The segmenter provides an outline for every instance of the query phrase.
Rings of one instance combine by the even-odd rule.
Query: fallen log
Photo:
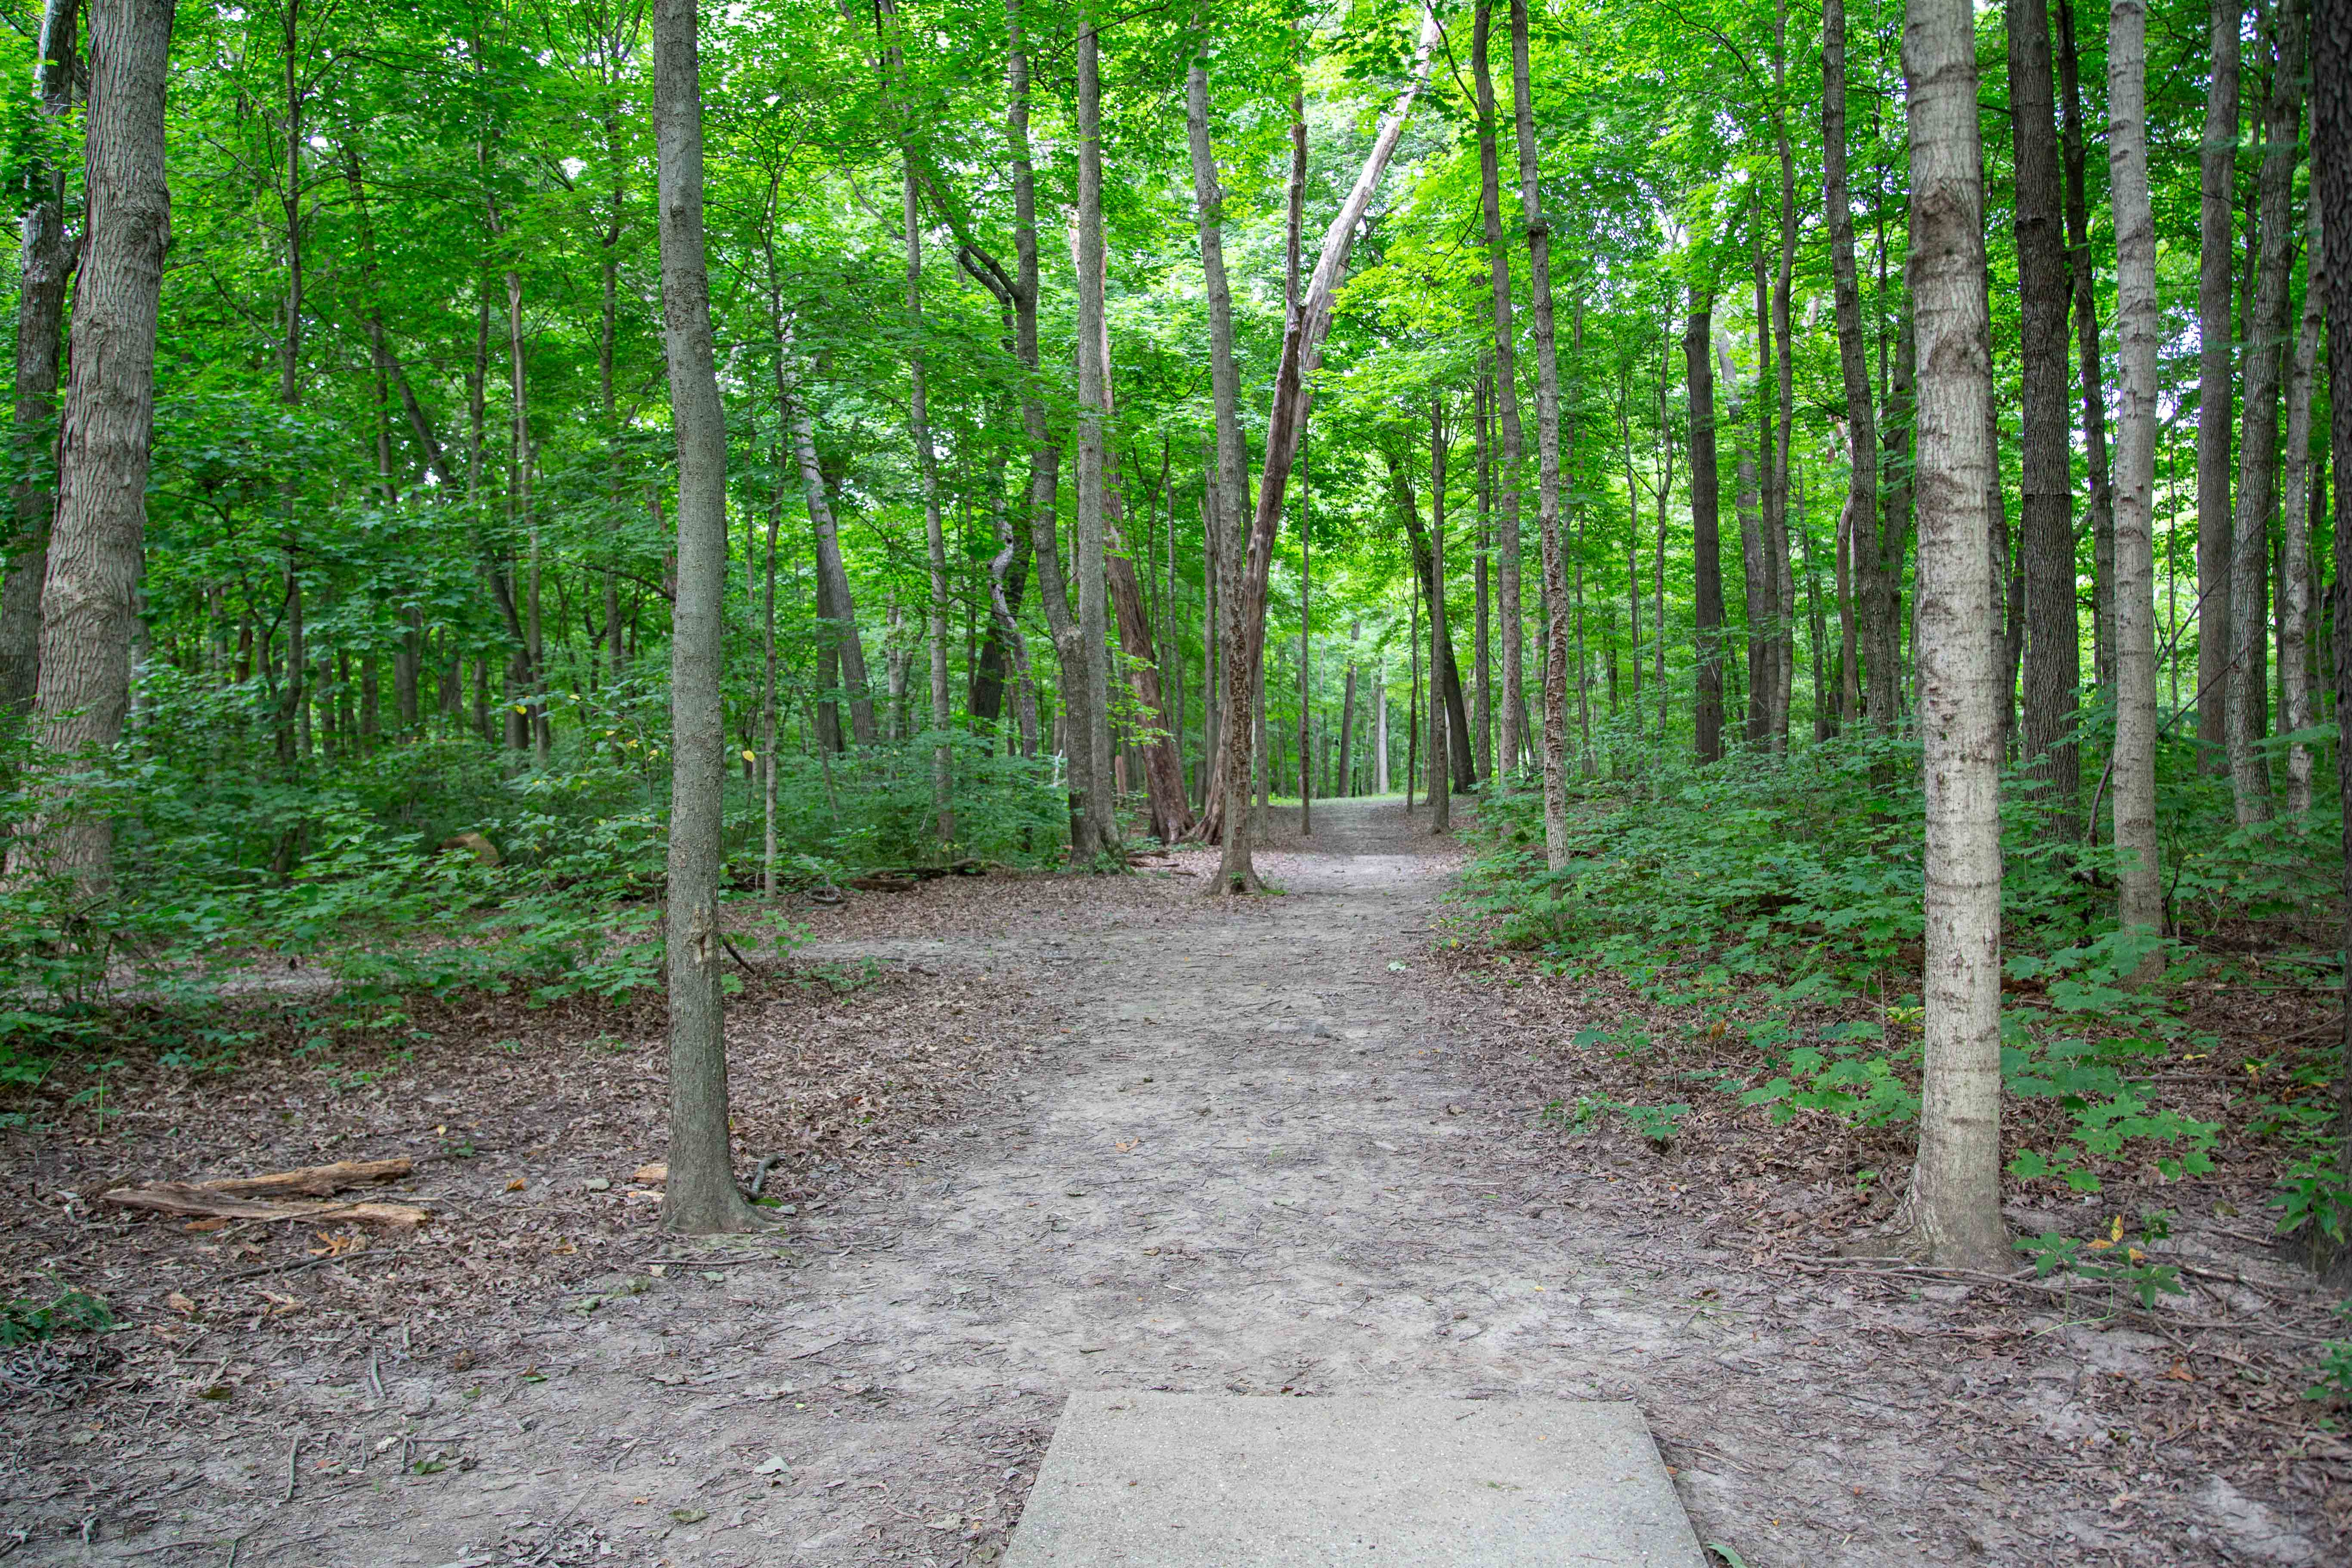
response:
[[[397,1229],[414,1229],[430,1218],[428,1210],[411,1205],[363,1201],[339,1203],[272,1201],[291,1194],[319,1200],[351,1187],[398,1179],[413,1173],[413,1161],[404,1158],[351,1162],[200,1183],[162,1183],[114,1188],[99,1194],[100,1201],[119,1206],[179,1216],[234,1218],[269,1222],[345,1219]]]
[[[317,1201],[277,1201],[232,1195],[194,1184],[161,1183],[141,1187],[116,1188],[102,1194],[100,1202],[118,1206],[182,1217],[215,1217],[257,1221],[315,1223],[329,1220],[343,1220],[402,1230],[414,1229],[429,1221],[430,1212],[416,1205],[374,1201],[341,1203]]]
[[[298,1194],[324,1197],[353,1186],[401,1179],[413,1173],[413,1160],[404,1157],[384,1160],[341,1162],[328,1165],[290,1170],[250,1177],[221,1179],[194,1184],[205,1190],[239,1197],[264,1197]]]

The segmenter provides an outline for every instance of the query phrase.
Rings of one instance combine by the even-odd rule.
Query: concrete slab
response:
[[[1451,1400],[1424,1397],[1255,1397],[1098,1392],[1074,1394],[1058,1424],[1003,1568],[1301,1568],[1391,1563],[1435,1568],[1705,1568],[1706,1560],[1637,1407],[1628,1403]]]

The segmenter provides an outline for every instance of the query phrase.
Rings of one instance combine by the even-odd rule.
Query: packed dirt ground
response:
[[[2258,1234],[2184,1207],[2183,1248],[2227,1287],[2150,1319],[2114,1315],[2107,1297],[1937,1278],[1835,1254],[1852,1222],[1843,1175],[1781,1158],[1761,1119],[1663,1152],[1618,1127],[1575,1131],[1545,1111],[1618,1071],[1564,1045],[1580,1021],[1622,1017],[1624,997],[1485,963],[1444,901],[1462,851],[1392,801],[1318,803],[1310,839],[1289,818],[1259,863],[1281,896],[1234,902],[1200,897],[1208,858],[1185,853],[1129,879],[987,876],[809,911],[813,942],[745,986],[730,1013],[740,1148],[782,1207],[773,1235],[695,1245],[656,1228],[657,1192],[633,1174],[662,1152],[663,1055],[657,1010],[416,1003],[402,1027],[313,1045],[298,1021],[225,1074],[123,1060],[100,1109],[54,1091],[0,1148],[14,1217],[4,1246],[9,1295],[76,1286],[106,1297],[121,1327],[7,1355],[0,1551],[28,1562],[162,1564],[963,1564],[998,1560],[1068,1391],[1135,1387],[1275,1397],[1406,1391],[1475,1399],[1632,1399],[1646,1415],[1701,1537],[1752,1568],[1892,1563],[2326,1563],[2352,1552],[2352,1453],[2283,1375],[2323,1300]],[[398,1154],[421,1162],[391,1195],[434,1211],[415,1233],[238,1225],[203,1230],[107,1206],[103,1188]]]

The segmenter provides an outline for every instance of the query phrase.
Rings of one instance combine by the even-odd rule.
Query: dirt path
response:
[[[2318,1561],[2291,1527],[2243,1499],[2179,1496],[2064,1453],[2048,1426],[2121,1352],[2074,1329],[1995,1367],[1927,1302],[1909,1327],[1860,1329],[1844,1287],[1760,1277],[1705,1234],[1621,1201],[1604,1167],[1562,1173],[1557,1139],[1528,1136],[1538,1108],[1486,1097],[1475,1065],[1502,1014],[1429,1016],[1442,991],[1419,976],[1455,856],[1389,802],[1318,804],[1311,850],[1291,841],[1261,863],[1287,896],[1229,907],[1177,892],[1113,901],[1094,923],[821,946],[812,954],[1019,975],[1051,992],[1064,1023],[1007,1096],[928,1134],[893,1179],[846,1186],[759,1247],[700,1249],[649,1238],[641,1268],[459,1365],[441,1355],[327,1367],[289,1398],[278,1435],[225,1440],[136,1542],[64,1548],[54,1560],[219,1563],[220,1542],[242,1537],[241,1563],[816,1564],[992,1563],[1000,1553],[1062,1399],[1071,1388],[1152,1388],[1274,1396],[1388,1391],[1478,1398],[1633,1398],[1649,1415],[1703,1540],[1727,1542],[1756,1568],[1834,1563]]]

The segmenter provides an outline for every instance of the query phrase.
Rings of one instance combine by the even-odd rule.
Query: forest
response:
[[[1760,1139],[1825,1181],[1803,1252],[2018,1291],[2089,1289],[2146,1324],[2207,1303],[2176,1231],[2220,1213],[2277,1273],[2249,1321],[2311,1464],[2271,1500],[2331,1541],[2352,1530],[2352,979],[2345,965],[2352,796],[2337,722],[2352,680],[2338,495],[2352,449],[2352,10],[2347,0],[1204,0],[1118,10],[1090,0],[9,0],[5,178],[19,211],[0,661],[0,1134],[12,1183],[162,1214],[268,1222],[184,1184],[232,1154],[174,1149],[206,1098],[299,1081],[329,1109],[590,1039],[635,1041],[660,1228],[684,1237],[773,1233],[770,1165],[812,1184],[908,1089],[882,1056],[827,1055],[786,1113],[740,1034],[774,1008],[929,1008],[949,1040],[964,984],[887,967],[1017,940],[1118,951],[1104,921],[1144,899],[1173,934],[1312,901],[1325,856],[1409,858],[1447,879],[1431,945],[1383,963],[1529,1013],[1506,1053],[1564,1052],[1539,1121],[1714,1172]],[[10,1251],[0,1343],[50,1342],[128,1310],[49,1227]],[[293,1152],[342,1161],[390,1150],[321,1131]],[[989,994],[992,1029],[1047,1005]]]

